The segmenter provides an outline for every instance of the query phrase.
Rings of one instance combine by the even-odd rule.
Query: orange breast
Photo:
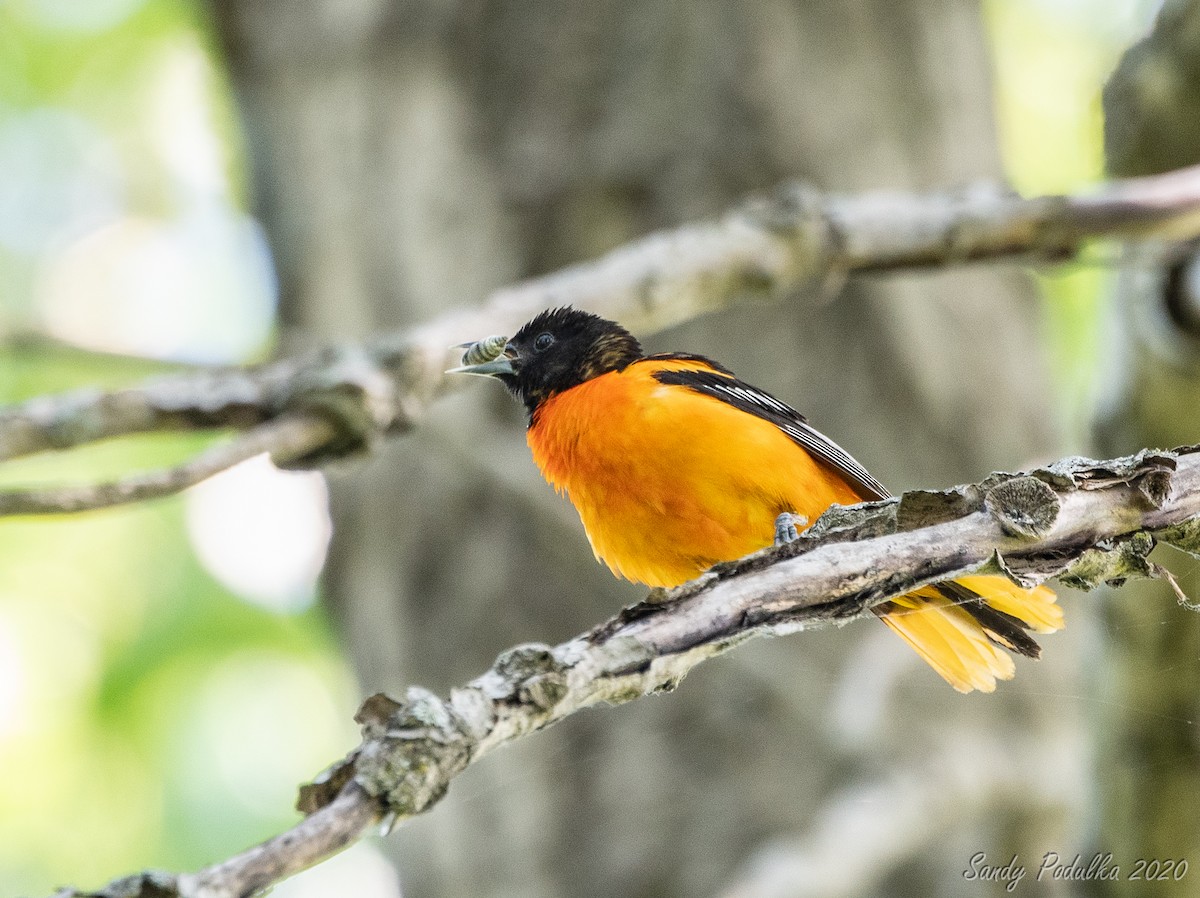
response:
[[[794,512],[813,520],[832,503],[852,504],[860,499],[836,473],[819,463],[772,424],[715,399],[679,386],[660,385],[652,376],[655,370],[697,368],[695,361],[655,360],[634,363],[623,371],[606,374],[549,399],[542,405],[526,437],[544,478],[569,497],[579,513],[596,556],[620,576],[652,586],[672,586],[693,578],[716,562],[737,558],[773,543],[775,518],[782,512]]]

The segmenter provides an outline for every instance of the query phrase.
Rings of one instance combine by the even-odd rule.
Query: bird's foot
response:
[[[780,545],[798,540],[799,535],[799,528],[806,526],[808,522],[807,517],[783,511],[775,520],[775,545]]]

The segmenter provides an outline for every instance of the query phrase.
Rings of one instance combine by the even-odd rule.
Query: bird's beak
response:
[[[498,345],[494,342],[489,346],[490,341],[497,341],[494,337],[479,341],[465,343],[453,348],[467,349],[462,358],[465,364],[447,370],[446,374],[468,374],[482,376],[512,375],[516,373],[520,358],[518,351],[510,342]]]

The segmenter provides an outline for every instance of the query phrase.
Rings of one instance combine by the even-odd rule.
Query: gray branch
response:
[[[61,514],[101,508],[173,495],[241,462],[264,453],[271,453],[279,464],[320,449],[334,436],[334,429],[326,419],[311,416],[287,416],[259,425],[230,441],[216,445],[178,466],[131,476],[104,483],[54,488],[0,491],[0,516]]]
[[[452,779],[488,753],[592,705],[615,705],[675,688],[692,667],[753,637],[845,623],[868,614],[875,605],[931,582],[980,570],[1005,574],[1028,586],[1050,577],[1083,589],[1159,572],[1146,556],[1158,540],[1200,555],[1200,449],[1193,447],[1099,462],[1076,457],[1028,474],[993,474],[982,482],[941,492],[910,492],[899,498],[828,511],[796,542],[723,565],[668,593],[658,592],[583,635],[556,646],[528,644],[504,652],[487,672],[443,699],[426,690],[411,687],[402,702],[377,694],[364,703],[357,717],[364,731],[362,744],[301,791],[299,806],[309,816],[293,829],[227,861],[185,876],[145,872],[92,893],[62,891],[59,898],[239,898],[251,895],[345,847],[381,819],[393,823],[429,810],[445,793]]]
[[[321,414],[336,430],[324,446],[292,461],[309,466],[369,449],[376,439],[414,427],[433,397],[449,386],[443,370],[458,362],[449,346],[497,332],[508,332],[543,308],[570,303],[618,319],[638,332],[651,332],[747,298],[778,297],[806,286],[820,288],[856,272],[953,265],[979,259],[1019,257],[1059,262],[1074,255],[1088,240],[1105,237],[1179,239],[1200,235],[1200,166],[1153,177],[1113,182],[1091,193],[1023,199],[999,187],[982,185],[955,193],[828,195],[794,183],[749,200],[719,219],[653,234],[594,261],[497,291],[478,309],[451,313],[412,331],[257,367],[207,369],[176,374],[113,392],[90,390],[34,399],[0,412],[0,461],[40,451],[68,448],[119,435],[176,429],[250,428],[293,412]]]

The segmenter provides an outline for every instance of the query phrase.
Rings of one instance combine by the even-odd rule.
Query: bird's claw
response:
[[[787,512],[783,512],[775,519],[775,545],[780,545],[798,540],[799,534],[798,524],[801,528],[808,523],[806,517]]]

